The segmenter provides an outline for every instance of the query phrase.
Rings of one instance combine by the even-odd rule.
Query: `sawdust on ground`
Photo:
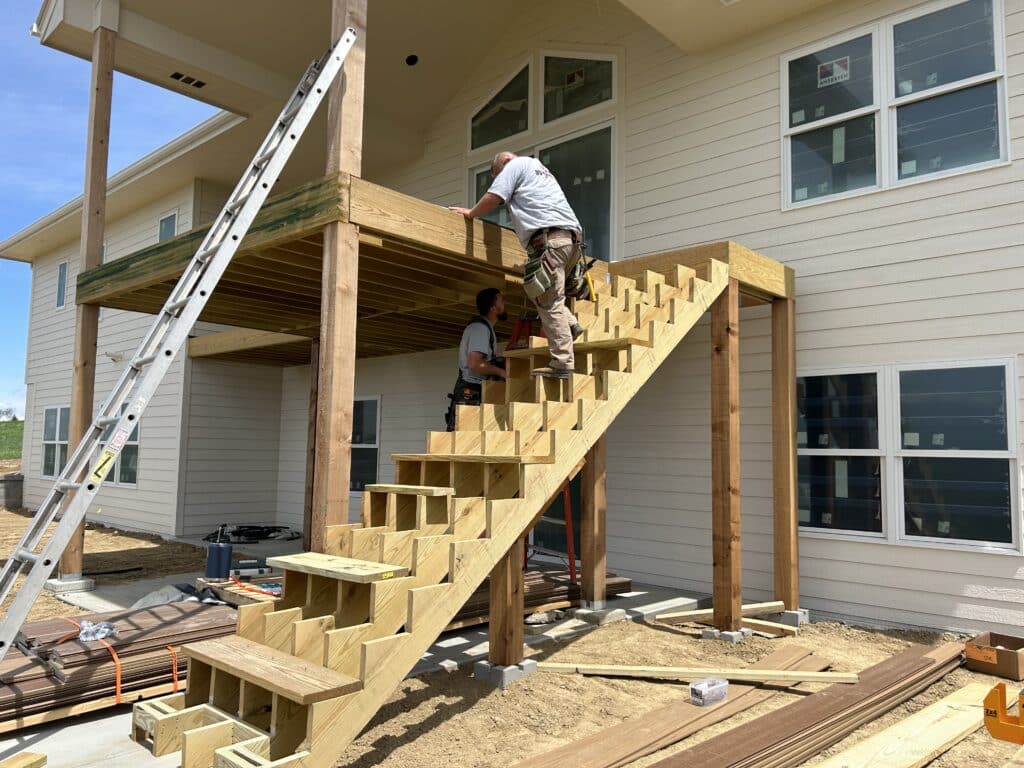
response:
[[[528,757],[598,733],[606,727],[687,697],[686,684],[537,673],[501,692],[473,680],[467,667],[452,674],[441,672],[406,681],[337,764],[349,768],[435,768],[446,765],[474,768],[504,768]],[[634,665],[681,665],[734,666],[752,663],[785,645],[801,645],[832,662],[835,671],[860,671],[917,642],[933,644],[955,638],[934,633],[907,631],[869,631],[834,623],[821,623],[802,628],[800,637],[773,640],[753,637],[738,645],[699,639],[699,633],[691,628],[620,622],[545,648],[534,658],[565,662],[580,661]],[[810,766],[895,723],[970,682],[997,683],[997,679],[960,669],[908,702],[862,728],[805,765]],[[929,765],[939,768],[991,768],[1010,758],[1018,746],[992,739],[983,727]],[[803,694],[779,692],[762,704],[704,730],[673,747],[631,764],[631,768],[642,768],[796,700]],[[804,691],[819,690],[823,685],[800,685]]]
[[[201,548],[187,544],[167,541],[155,535],[126,532],[89,523],[86,531],[85,554],[83,561],[83,573],[95,579],[100,585],[201,570],[205,563],[205,553]],[[31,517],[26,510],[14,511],[0,508],[0,553],[9,553],[15,548],[30,523]],[[71,616],[84,613],[81,608],[62,602],[49,593],[44,592],[39,597],[29,615],[29,620],[58,616]],[[6,609],[6,602],[1,608]]]
[[[16,459],[0,459],[0,477],[8,474],[12,474],[20,472],[21,464],[21,458]]]

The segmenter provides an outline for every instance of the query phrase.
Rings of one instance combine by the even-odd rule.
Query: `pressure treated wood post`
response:
[[[773,525],[774,559],[774,598],[784,602],[787,610],[799,609],[799,563],[798,542],[799,524],[797,512],[796,381],[795,320],[795,301],[791,298],[777,298],[772,303],[772,435],[774,512]]]
[[[581,542],[581,597],[585,606],[596,609],[604,609],[606,593],[606,437],[602,435],[587,455],[582,479]]]
[[[319,366],[311,374],[318,376],[312,504],[309,538],[312,551],[326,551],[326,527],[348,522],[356,341],[358,256],[358,227],[346,222],[333,222],[324,228]],[[345,62],[342,76],[337,79],[329,94],[326,171],[329,175],[341,172],[356,176],[361,175],[367,0],[332,0],[332,44],[348,26],[356,30],[358,37]]]
[[[524,657],[524,578],[523,574],[524,552],[524,538],[520,537],[490,573],[489,662],[498,666],[509,666],[521,663]]]
[[[714,625],[721,630],[736,631],[740,629],[741,618],[740,473],[739,330],[739,286],[735,279],[730,278],[728,286],[711,307],[712,360],[711,373],[712,474],[713,595]]]
[[[93,33],[91,82],[79,267],[79,274],[101,264],[104,235],[111,107],[116,32],[99,25]],[[76,304],[76,317],[68,442],[70,453],[86,433],[93,420],[96,354],[98,331],[99,306]],[[84,519],[61,556],[60,573],[63,578],[75,579],[81,577],[84,549],[85,525]]]

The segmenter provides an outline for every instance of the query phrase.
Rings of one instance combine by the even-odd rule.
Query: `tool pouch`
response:
[[[524,291],[529,298],[534,300],[552,288],[555,282],[555,274],[540,253],[527,259],[524,271]]]

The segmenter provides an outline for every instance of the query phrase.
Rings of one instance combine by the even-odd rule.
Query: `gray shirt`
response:
[[[459,358],[458,362],[461,375],[464,380],[471,383],[482,383],[486,377],[468,369],[468,358],[470,352],[477,352],[483,355],[486,361],[491,358],[493,346],[491,341],[493,332],[493,328],[485,317],[485,322],[473,322],[468,325],[463,333],[459,349]]]
[[[528,243],[530,236],[540,228],[555,227],[583,232],[581,226],[554,175],[537,159],[530,157],[516,157],[507,163],[500,174],[496,177],[488,191],[500,197],[506,204],[516,233],[525,248]]]

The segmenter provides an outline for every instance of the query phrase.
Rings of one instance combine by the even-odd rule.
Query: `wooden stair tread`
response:
[[[188,657],[270,691],[300,705],[306,705],[358,691],[362,688],[362,682],[358,679],[306,661],[261,644],[233,635],[188,644],[182,649]]]
[[[600,350],[608,350],[625,349],[631,346],[643,346],[648,347],[652,346],[650,339],[632,336],[603,339],[591,341],[581,341],[574,344],[574,353],[585,353]],[[539,347],[519,348],[504,352],[503,356],[507,358],[530,358],[546,352],[547,347]]]
[[[267,564],[276,568],[332,578],[342,581],[358,583],[369,583],[408,575],[409,567],[312,552],[279,556],[267,558]]]
[[[478,463],[524,464],[547,464],[554,463],[556,457],[552,455],[490,455],[468,454],[432,453],[413,453],[409,454],[391,454],[392,461],[404,460],[409,461],[440,461]]]
[[[384,484],[371,484],[365,486],[364,490],[371,492],[378,492],[413,495],[434,497],[449,496],[453,496],[455,492],[454,488],[448,487],[408,485]]]

